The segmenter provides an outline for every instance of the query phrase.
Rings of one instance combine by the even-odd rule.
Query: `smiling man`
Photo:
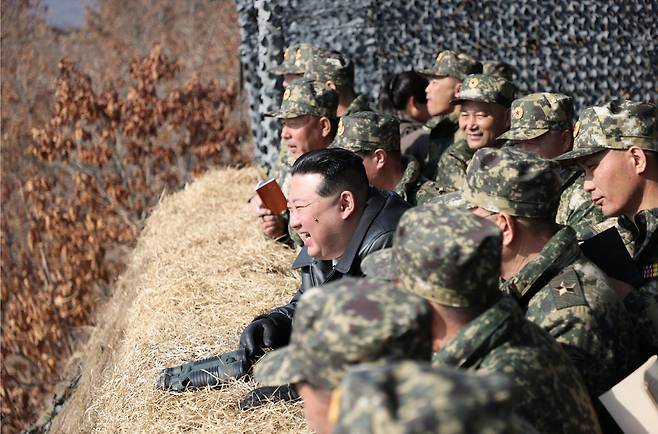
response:
[[[298,79],[291,84],[284,93],[279,111],[267,114],[277,118],[282,122],[281,138],[290,160],[293,161],[308,151],[327,148],[335,134],[337,122],[336,111],[338,104],[338,96],[335,92],[307,79]],[[254,199],[260,229],[266,236],[279,239],[284,238],[288,235],[286,215],[275,215],[268,209],[261,206],[259,199]],[[281,166],[278,181],[282,188],[284,194],[288,195],[290,179],[290,168]]]
[[[244,330],[240,339],[240,345],[245,351],[250,361],[254,361],[263,354],[265,348],[276,348],[287,345],[298,300],[307,289],[340,279],[345,276],[362,276],[361,261],[370,253],[390,246],[397,223],[401,216],[410,206],[394,193],[370,188],[361,157],[344,149],[334,148],[308,152],[296,160],[292,169],[291,185],[289,197],[290,225],[303,240],[304,246],[291,267],[301,274],[301,285],[289,304],[275,308],[270,313],[256,317]],[[261,388],[251,392],[243,403],[243,407],[252,407],[272,399],[272,393],[282,388]]]
[[[575,161],[585,171],[584,188],[606,217],[618,217],[617,227],[624,237],[631,240],[630,253],[643,274],[643,281],[639,287],[624,298],[624,305],[636,319],[640,350],[645,358],[658,352],[658,140],[657,109],[655,104],[626,101],[615,101],[599,107],[589,107],[583,111],[574,131],[575,141],[573,150],[556,159],[562,161]]]

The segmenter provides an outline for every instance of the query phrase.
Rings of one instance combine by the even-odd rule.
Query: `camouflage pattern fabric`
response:
[[[556,233],[543,248],[537,257],[528,263],[513,277],[501,283],[501,290],[514,296],[525,310],[527,318],[547,331],[563,348],[571,358],[583,377],[591,395],[596,397],[611,388],[629,372],[635,358],[631,319],[609,282],[606,275],[581,253],[574,230],[567,226]]]
[[[309,64],[313,58],[325,55],[330,53],[330,51],[324,48],[316,47],[306,43],[299,44],[294,44],[285,49],[282,63],[271,69],[271,73],[276,75],[299,74],[303,74],[307,71]]]
[[[294,325],[289,344],[265,355],[255,366],[254,376],[261,385],[272,386],[303,381],[321,389],[332,390],[339,385],[348,367],[357,363],[411,359],[429,361],[431,356],[431,311],[426,301],[405,291],[400,291],[391,284],[385,285],[366,279],[346,278],[327,284],[321,289],[315,288],[305,292],[297,306]]]
[[[367,96],[362,94],[358,94],[355,98],[350,104],[347,108],[343,116],[347,116],[358,112],[369,111],[373,111],[369,104]]]
[[[503,296],[499,301],[461,329],[458,334],[438,352],[434,353],[432,362],[435,367],[452,366],[485,374],[504,373],[512,382],[518,395],[515,405],[515,411],[530,423],[541,433],[600,433],[599,423],[587,391],[580,376],[567,356],[556,342],[542,329],[526,320],[516,301],[508,296]]]
[[[574,128],[574,145],[573,150],[556,158],[559,162],[572,160],[608,149],[627,149],[634,145],[649,151],[658,151],[658,136],[657,109],[656,104],[627,101],[612,101],[601,107],[596,106],[587,108],[581,112],[579,119]]]
[[[529,434],[537,431],[513,413],[515,402],[512,383],[503,375],[481,375],[447,367],[433,369],[429,364],[414,362],[403,362],[396,364],[388,363],[384,365],[360,365],[351,369],[339,388],[332,395],[329,413],[333,423],[333,434],[409,433],[474,434],[518,433]]]
[[[570,226],[576,231],[578,240],[581,241],[587,239],[597,232],[596,228],[606,220],[601,210],[591,199],[591,195],[585,191],[583,186],[584,180],[584,175],[582,172],[574,171],[565,168],[561,171],[562,185],[562,191],[555,221],[561,225]],[[614,226],[614,219],[610,219],[607,225]]]
[[[573,101],[571,97],[562,94],[552,93],[534,93],[512,101],[511,109],[511,125],[509,130],[498,137],[500,139],[518,141],[530,140],[541,136],[550,131],[562,131],[571,129],[573,114]]]
[[[460,138],[445,151],[441,157],[437,166],[437,171],[436,181],[432,182],[426,182],[420,189],[417,196],[418,204],[426,203],[438,196],[443,194],[457,191],[463,188],[466,170],[473,156],[473,152],[468,146],[467,142],[464,138]]]
[[[466,180],[463,186],[463,196],[466,202],[492,212],[503,212],[518,217],[555,219],[561,192],[560,166],[554,162],[512,147],[484,148],[477,151],[467,169]]]
[[[460,104],[466,101],[472,101],[488,103],[495,103],[505,107],[509,107],[514,99],[516,90],[515,86],[510,82],[502,78],[494,76],[482,74],[472,74],[464,77],[461,89],[457,97],[450,102],[453,104]]]
[[[339,122],[336,135],[330,146],[345,149],[355,153],[362,152],[369,152],[380,149],[390,152],[400,152],[400,131],[399,120],[391,115],[369,111],[364,111],[342,116]]]
[[[448,76],[463,80],[466,75],[471,74],[477,74],[482,72],[482,64],[478,61],[469,55],[448,50],[446,50],[437,54],[434,64],[431,68],[419,71],[421,74],[438,77]]]
[[[618,218],[618,229],[622,235],[633,239],[631,253],[634,260],[639,267],[643,275],[643,284],[635,291],[624,298],[624,304],[636,322],[636,335],[638,339],[638,344],[640,361],[644,361],[652,355],[658,353],[658,208],[640,211],[632,221],[624,216]]]
[[[482,73],[488,75],[499,77],[511,82],[513,81],[513,76],[515,71],[513,66],[508,63],[500,61],[482,61],[483,66]]]
[[[439,172],[438,165],[440,160],[444,153],[452,147],[454,143],[460,140],[465,140],[464,135],[459,128],[459,112],[454,112],[447,115],[433,117],[427,122],[425,126],[429,131],[429,147],[427,157],[423,163],[424,169],[424,175],[431,180],[435,180]]]
[[[304,77],[317,82],[323,85],[329,81],[333,82],[338,86],[352,86],[354,82],[354,63],[337,51],[325,51],[314,57],[308,64],[307,70],[304,73]]]
[[[337,93],[305,78],[294,81],[284,92],[281,105],[278,111],[267,113],[268,116],[284,119],[293,118],[306,115],[332,118],[336,118],[336,111],[338,104],[338,97]]]
[[[407,202],[412,205],[416,205],[416,196],[419,189],[427,180],[422,174],[420,163],[414,158],[410,156],[403,156],[402,159],[404,171],[400,180],[394,191]]]

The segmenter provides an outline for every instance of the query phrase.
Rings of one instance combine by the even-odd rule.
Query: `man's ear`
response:
[[[347,190],[340,193],[339,200],[339,210],[341,219],[346,220],[352,215],[356,212],[356,200],[354,194],[350,191]]]
[[[564,153],[568,152],[572,149],[573,145],[573,133],[571,129],[567,128],[562,131],[560,138],[561,142],[561,147],[562,153]]]
[[[453,89],[453,97],[457,97],[459,93],[461,90],[462,85],[462,81],[457,81]]]
[[[337,89],[336,83],[332,81],[329,81],[325,82],[325,87],[334,91],[338,90]]]
[[[387,161],[387,152],[382,149],[376,149],[373,153],[374,161],[377,169],[379,169],[383,168]]]
[[[512,216],[506,213],[497,213],[496,223],[501,231],[503,236],[502,241],[503,246],[508,246],[514,241],[516,234],[516,222]]]
[[[642,149],[636,146],[632,146],[628,151],[629,155],[632,159],[633,166],[635,170],[635,173],[639,175],[645,172],[647,167],[647,156],[646,152]]]
[[[329,137],[331,133],[331,131],[332,125],[330,120],[328,117],[322,116],[319,120],[320,125],[321,129],[321,134],[323,138]]]

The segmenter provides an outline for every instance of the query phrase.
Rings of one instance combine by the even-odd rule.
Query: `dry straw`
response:
[[[160,369],[194,359],[207,357],[236,348],[240,332],[250,319],[274,306],[287,302],[295,290],[297,279],[290,269],[295,252],[265,238],[259,233],[246,203],[258,178],[256,170],[252,169],[227,169],[208,173],[183,191],[164,198],[150,217],[134,251],[127,270],[119,280],[114,298],[108,304],[86,347],[77,356],[82,366],[82,376],[78,387],[54,422],[52,432],[155,433],[199,432],[232,433],[306,432],[301,404],[275,403],[253,411],[241,412],[236,404],[254,384],[236,381],[221,390],[206,390],[176,394],[155,390],[154,385]]]

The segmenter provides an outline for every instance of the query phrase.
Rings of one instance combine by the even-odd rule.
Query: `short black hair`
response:
[[[417,101],[422,104],[427,103],[425,89],[429,83],[427,79],[413,70],[397,73],[388,80],[383,91],[380,96],[380,109],[385,111],[402,110],[406,109],[407,101],[413,95]]]
[[[339,148],[329,148],[307,152],[299,157],[293,164],[291,172],[292,176],[306,174],[321,174],[324,180],[318,187],[316,193],[323,198],[345,191],[351,191],[359,204],[365,203],[367,198],[369,185],[362,159],[355,153]]]

